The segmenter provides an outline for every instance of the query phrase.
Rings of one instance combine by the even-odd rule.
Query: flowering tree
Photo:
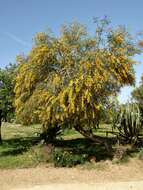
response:
[[[43,125],[45,130],[50,129],[61,128],[70,124],[77,130],[85,136],[95,140],[95,137],[92,133],[92,129],[98,121],[102,110],[108,105],[110,96],[116,94],[123,85],[132,85],[134,82],[134,78],[133,65],[135,62],[132,57],[137,53],[136,47],[129,35],[123,27],[118,27],[115,29],[108,27],[109,23],[107,19],[102,19],[97,24],[95,37],[89,35],[85,26],[75,22],[68,25],[62,26],[61,35],[57,38],[45,33],[37,33],[35,37],[35,44],[25,59],[19,65],[18,76],[17,74],[15,89],[16,99],[15,104],[17,117],[22,121],[26,123],[32,122],[37,120],[44,124]]]

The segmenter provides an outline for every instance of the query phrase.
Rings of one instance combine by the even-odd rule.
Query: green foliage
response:
[[[81,155],[83,154],[79,155],[77,153],[77,155],[72,153],[72,152],[61,149],[55,149],[53,155],[53,162],[56,167],[71,167],[75,166],[79,164],[83,164],[85,163],[87,159],[87,155]]]
[[[116,112],[116,111],[119,107],[119,102],[117,98],[117,96],[113,95],[111,96],[110,96],[109,100],[108,105],[105,106],[104,109],[101,114],[100,119],[102,123],[107,124],[112,124],[112,123],[114,119],[114,115]]]
[[[143,114],[143,75],[141,78],[140,85],[137,87],[132,91],[132,95],[133,99],[137,102],[140,108],[142,116]]]
[[[4,120],[10,120],[14,115],[14,86],[15,80],[14,82],[16,75],[16,65],[14,65],[10,64],[9,66],[4,69],[0,69],[0,108],[2,111],[2,116]]]
[[[141,115],[140,110],[137,104],[133,103],[132,104],[128,104],[121,106],[119,110],[118,110],[114,120],[114,128],[117,128],[119,133],[119,137],[124,140],[125,143],[134,143],[138,142],[140,134],[143,128],[142,122],[142,118]]]

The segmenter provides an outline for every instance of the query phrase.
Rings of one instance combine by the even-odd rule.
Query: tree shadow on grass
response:
[[[106,160],[108,159],[112,159],[113,157],[114,150],[113,149],[110,153],[108,152],[103,144],[96,144],[92,141],[88,139],[84,138],[76,138],[78,139],[66,140],[57,140],[54,142],[54,146],[57,148],[62,148],[63,150],[71,152],[76,155],[87,155],[87,158],[90,158],[95,157],[96,159],[96,161]]]
[[[24,152],[28,151],[30,148],[39,142],[39,138],[37,137],[23,137],[21,138],[15,138],[11,139],[3,140],[3,142],[0,147],[0,157],[8,156],[11,155],[15,156],[23,153]]]
[[[97,162],[98,161],[109,159],[112,159],[113,155],[113,151],[112,150],[109,154],[106,149],[105,146],[100,144],[96,144],[92,141],[88,139],[84,138],[76,138],[78,139],[74,139],[64,140],[65,139],[59,140],[55,140],[53,143],[54,147],[60,149],[64,150],[62,151],[72,152],[73,155],[79,155],[77,156],[87,155],[87,159],[91,157],[95,157]],[[39,143],[40,139],[39,137],[23,137],[21,138],[16,138],[5,140],[3,140],[3,144],[0,147],[0,157],[10,156],[10,155],[14,156],[22,154],[25,152],[26,152],[35,145]]]

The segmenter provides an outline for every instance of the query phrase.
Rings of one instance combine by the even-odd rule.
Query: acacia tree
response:
[[[59,128],[60,130],[63,126],[67,126],[70,124],[83,135],[99,142],[101,140],[92,134],[92,129],[98,121],[102,110],[108,105],[110,96],[116,94],[123,85],[132,85],[134,82],[133,64],[136,62],[131,58],[137,53],[136,47],[130,36],[123,27],[118,27],[114,29],[108,27],[109,23],[107,19],[103,19],[97,23],[95,36],[90,36],[85,26],[78,23],[70,23],[72,24],[62,26],[61,35],[57,38],[45,33],[37,33],[35,38],[36,42],[26,58],[19,66],[18,74],[16,80],[15,90],[16,98],[15,104],[17,117],[22,121],[26,123],[32,122],[35,120],[39,120],[43,124],[45,132],[46,130]]]

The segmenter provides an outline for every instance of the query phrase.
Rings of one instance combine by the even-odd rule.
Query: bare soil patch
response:
[[[79,167],[73,168],[55,168],[47,166],[41,166],[34,168],[25,169],[5,170],[0,170],[0,189],[3,190],[9,190],[15,188],[23,188],[32,187],[36,185],[58,184],[66,184],[70,183],[71,184],[84,183],[88,184],[93,183],[98,183],[117,182],[134,181],[138,181],[143,180],[143,161],[137,160],[131,160],[131,161],[125,164],[113,164],[109,161],[104,161],[106,162],[102,163],[104,168],[100,167],[95,169],[87,169]]]

